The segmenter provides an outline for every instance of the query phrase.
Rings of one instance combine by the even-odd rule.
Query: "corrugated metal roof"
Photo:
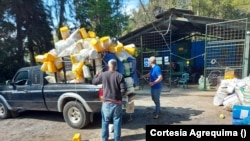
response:
[[[171,36],[172,40],[177,40],[186,36],[190,35],[190,33],[194,32],[198,32],[202,34],[205,34],[206,30],[206,24],[225,21],[227,20],[223,19],[219,19],[207,17],[199,16],[195,16],[193,12],[189,10],[177,9],[172,8],[156,16],[157,17],[155,21],[133,31],[119,38],[119,42],[120,41],[126,44],[135,42],[135,38],[136,38],[141,35],[144,34],[151,32],[160,31],[164,31],[171,30]],[[156,26],[157,30],[155,28]]]

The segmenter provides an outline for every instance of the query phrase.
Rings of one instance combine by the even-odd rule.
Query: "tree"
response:
[[[91,1],[85,0],[74,0],[75,10],[76,15],[75,17],[78,22],[80,27],[83,27],[89,30],[92,29],[91,21],[90,20],[88,16],[88,12],[90,8],[91,3],[89,2]]]
[[[150,3],[145,4],[141,3],[141,0],[139,0],[140,2],[138,10],[133,10],[132,14],[129,19],[129,23],[127,27],[127,31],[124,33],[127,33],[134,30],[144,26],[156,20],[155,16],[161,12],[173,7],[174,7],[179,3],[175,1],[177,0],[152,0],[148,2]]]
[[[86,26],[87,29],[95,31],[99,36],[103,36],[107,35],[115,37],[119,37],[127,24],[128,18],[128,16],[124,15],[121,10],[121,0],[94,0],[96,1],[90,0],[75,0],[75,4],[76,16],[77,20],[79,21],[81,25]]]
[[[150,0],[149,3],[145,4],[143,9],[142,5],[139,5],[139,9],[133,11],[131,16],[130,17],[128,26],[126,27],[127,31],[125,33],[132,31],[152,22],[152,21],[156,20],[154,12],[156,8],[161,8],[162,11],[165,11],[171,8],[177,8],[193,10],[195,14],[196,15],[201,16],[205,16],[214,18],[231,19],[250,18],[250,8],[249,10],[250,5],[250,1],[248,0],[240,0],[242,1],[236,0]]]
[[[53,48],[51,30],[49,25],[50,25],[47,14],[43,6],[42,0],[2,0],[0,6],[1,7],[0,14],[0,27],[2,31],[6,31],[0,34],[0,46],[1,58],[0,62],[1,68],[6,68],[2,70],[7,78],[12,77],[14,72],[19,68],[29,65],[35,65],[34,55],[37,53],[43,53],[48,51]],[[30,56],[29,64],[24,60],[24,56]]]
[[[14,67],[11,62],[10,60],[15,59],[11,56],[13,56],[14,50],[12,47],[16,45],[15,43],[15,39],[10,36],[15,32],[15,25],[11,22],[9,20],[5,20],[8,15],[6,14],[6,10],[8,7],[6,1],[0,1],[0,31],[1,29],[0,38],[0,55],[1,53],[0,62],[0,67],[5,69],[0,69],[0,74],[3,74],[1,75],[0,76],[0,80],[6,80],[9,78],[8,76],[12,75],[12,71],[9,71]],[[7,58],[9,59],[6,59]]]
[[[47,14],[44,7],[42,0],[28,0],[30,1],[22,0],[17,1],[13,0],[11,2],[12,9],[11,7],[11,14],[13,14],[16,20],[17,37],[19,54],[17,58],[19,58],[19,60],[23,60],[23,56],[25,56],[25,54],[28,50],[28,55],[30,55],[30,62],[31,66],[36,64],[34,59],[35,53],[43,53],[48,51],[53,48],[52,41],[51,29],[49,25],[50,25]],[[24,62],[22,62],[21,66],[24,66]]]
[[[43,4],[41,0],[30,0],[29,3],[29,5],[27,5],[28,11],[29,13],[26,20],[27,20],[24,26],[26,30],[25,33],[27,39],[27,43],[25,47],[27,47],[29,53],[31,64],[31,65],[35,65],[36,63],[34,59],[36,53],[37,54],[41,54],[47,52],[53,48],[53,40],[51,32],[52,30],[50,27],[50,22],[46,12]]]
[[[237,19],[250,17],[249,16],[250,9],[246,8],[250,6],[250,1],[248,0],[243,0],[239,1],[237,0],[221,0],[219,1],[215,0],[195,0],[191,2],[192,8],[196,15],[202,16],[206,16],[215,18],[230,19]]]
[[[74,0],[53,0],[55,1],[48,0],[44,0],[45,2],[45,7],[47,7],[49,11],[50,19],[50,21],[53,21],[51,27],[52,25],[53,30],[56,31],[56,35],[60,41],[62,38],[60,32],[60,27],[67,26],[69,22],[74,22],[75,16],[74,4]]]

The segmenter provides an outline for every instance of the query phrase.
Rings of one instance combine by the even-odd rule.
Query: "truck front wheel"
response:
[[[0,118],[3,119],[9,118],[11,115],[10,111],[8,110],[4,103],[0,100]]]
[[[63,113],[64,119],[71,127],[79,129],[86,127],[89,123],[90,119],[90,115],[84,108],[82,104],[76,101],[71,101],[65,104],[67,105],[64,106]]]

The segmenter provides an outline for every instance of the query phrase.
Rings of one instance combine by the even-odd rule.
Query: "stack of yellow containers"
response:
[[[88,31],[84,28],[79,28],[70,35],[69,28],[66,26],[60,28],[61,35],[63,39],[55,42],[55,49],[53,49],[49,52],[42,55],[37,55],[35,58],[36,62],[42,63],[41,71],[46,72],[49,74],[59,72],[57,73],[61,74],[63,66],[62,57],[70,57],[71,65],[72,63],[72,68],[71,72],[65,72],[66,74],[70,74],[68,78],[72,79],[72,74],[74,75],[74,79],[69,82],[79,82],[84,82],[84,78],[90,78],[90,71],[89,67],[96,67],[96,70],[101,71],[102,69],[102,53],[107,52],[115,53],[118,59],[122,61],[127,57],[133,57],[136,52],[136,48],[134,44],[124,45],[118,41],[114,41],[110,36],[104,36],[99,38],[94,31]],[[93,66],[93,63],[90,63],[95,60],[97,66]]]

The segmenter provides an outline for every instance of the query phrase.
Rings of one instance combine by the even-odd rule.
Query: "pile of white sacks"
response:
[[[227,79],[221,80],[221,82],[217,90],[213,100],[213,104],[216,106],[224,106],[224,109],[230,111],[232,111],[233,105],[237,104],[238,105],[249,105],[249,99],[246,99],[249,97],[247,92],[250,91],[250,77],[246,77],[242,79],[233,78],[235,79]]]

